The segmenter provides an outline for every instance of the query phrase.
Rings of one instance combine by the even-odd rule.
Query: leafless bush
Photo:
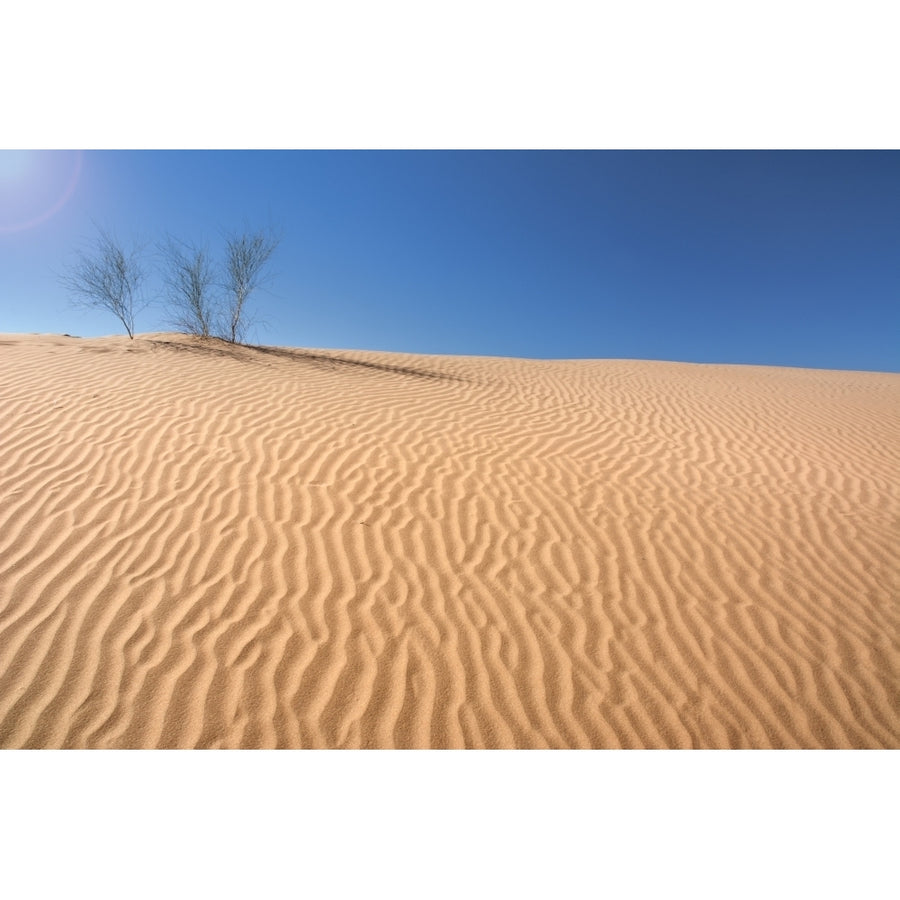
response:
[[[215,282],[215,272],[209,253],[206,249],[187,244],[168,236],[165,243],[159,246],[163,261],[163,279],[166,289],[166,304],[173,326],[184,332],[206,338],[219,331],[217,327],[217,300],[213,293]]]
[[[145,276],[140,247],[127,252],[122,245],[111,233],[98,228],[98,234],[88,249],[79,252],[77,261],[70,266],[60,279],[69,292],[72,304],[84,308],[105,311],[113,314],[124,326],[130,338],[134,339],[135,317],[148,303],[140,295]]]
[[[266,230],[230,236],[226,239],[224,319],[224,332],[221,336],[233,343],[242,342],[246,334],[248,322],[246,303],[251,293],[265,281],[265,267],[279,243],[278,237]]]

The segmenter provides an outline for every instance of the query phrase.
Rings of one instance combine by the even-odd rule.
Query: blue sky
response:
[[[548,358],[632,358],[898,371],[900,367],[900,153],[891,151],[97,151],[0,151],[0,331],[102,335],[121,331],[113,318],[71,309],[57,277],[98,222],[124,241],[154,242],[166,233],[218,249],[223,231],[263,225],[278,228],[282,242],[271,264],[272,282],[253,302],[265,324],[251,336],[257,342],[296,346]],[[164,310],[151,307],[138,318],[138,332],[167,329]]]

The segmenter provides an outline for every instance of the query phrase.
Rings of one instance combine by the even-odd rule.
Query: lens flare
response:
[[[27,171],[31,155],[29,151],[21,150],[2,150],[0,153],[0,183],[7,182],[15,179]]]
[[[83,161],[83,151],[40,151],[0,150],[0,234],[9,234],[28,230],[46,222],[62,210],[75,192],[81,173]]]

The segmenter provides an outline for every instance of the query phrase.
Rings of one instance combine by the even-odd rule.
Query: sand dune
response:
[[[636,361],[544,361],[234,347],[164,333],[135,339],[4,335],[0,346],[0,747],[634,748],[900,747],[900,375]]]

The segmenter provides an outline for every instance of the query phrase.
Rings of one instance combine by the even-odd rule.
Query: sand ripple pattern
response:
[[[631,361],[548,361],[238,347],[157,333],[134,340],[5,335],[0,350],[0,746],[39,748],[689,748],[900,747],[900,375]]]

